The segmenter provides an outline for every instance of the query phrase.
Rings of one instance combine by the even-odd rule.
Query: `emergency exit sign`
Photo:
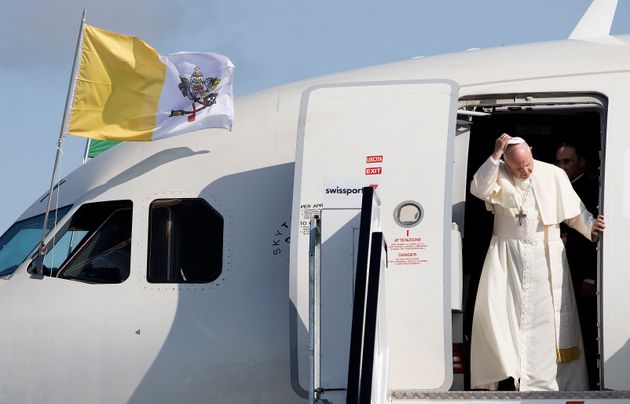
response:
[[[365,175],[378,175],[382,174],[382,167],[369,167],[365,169]]]
[[[366,163],[369,164],[378,163],[382,163],[383,161],[383,155],[372,155],[366,157]]]

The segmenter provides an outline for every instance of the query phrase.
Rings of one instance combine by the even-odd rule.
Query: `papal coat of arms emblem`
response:
[[[196,113],[215,104],[218,93],[215,91],[221,80],[217,78],[205,78],[201,72],[200,68],[196,66],[190,78],[180,77],[181,81],[178,86],[183,96],[192,100],[192,110],[171,110],[170,117],[177,116],[188,115],[187,122],[193,122],[196,117]]]

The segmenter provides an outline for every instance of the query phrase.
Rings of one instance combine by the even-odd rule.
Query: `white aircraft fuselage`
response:
[[[590,143],[601,145],[600,208],[608,223],[599,251],[602,386],[615,390],[630,390],[630,295],[626,291],[630,276],[627,270],[630,217],[630,142],[626,121],[630,104],[630,35],[590,39],[574,39],[480,50],[416,59],[321,77],[275,88],[236,99],[233,130],[207,129],[152,143],[124,143],[90,161],[66,177],[52,201],[59,207],[72,206],[47,237],[49,243],[85,203],[131,201],[131,252],[129,276],[120,283],[95,283],[28,273],[32,255],[0,282],[0,402],[187,402],[288,403],[307,401],[308,278],[304,226],[305,212],[326,208],[325,186],[352,180],[379,183],[385,239],[390,243],[405,232],[391,221],[393,207],[406,199],[419,201],[424,208],[424,222],[411,230],[427,241],[428,262],[396,260],[394,249],[389,251],[388,296],[388,324],[403,321],[390,327],[389,391],[449,391],[453,382],[450,347],[457,332],[451,329],[451,307],[441,312],[450,296],[451,263],[441,256],[450,241],[450,223],[464,224],[454,209],[457,203],[466,204],[467,161],[472,159],[476,120],[464,138],[458,135],[457,109],[517,119],[530,113],[551,114],[567,121],[586,112],[601,116],[600,132],[567,135],[595,139]],[[202,199],[223,217],[221,275],[209,283],[154,283],[148,279],[151,203],[162,200]],[[362,149],[362,133],[382,121],[387,129],[391,115],[373,116],[367,128],[349,126],[314,145],[308,135],[328,132],[325,119],[335,120],[339,96],[350,105],[365,95],[393,102],[395,112],[408,108],[411,123],[416,112],[427,119],[441,120],[430,130],[400,130],[370,137],[374,152]],[[432,285],[448,280],[434,298],[414,291],[424,271],[437,273]],[[432,327],[421,319],[423,306],[438,307],[436,335],[430,337]],[[40,197],[20,216],[21,221],[44,213],[47,199]],[[542,133],[532,130],[522,135],[560,140],[554,131]],[[492,147],[478,142],[475,158],[488,157]],[[366,164],[366,156],[385,155],[381,165]],[[427,365],[427,353],[415,344],[437,353],[440,359]],[[474,237],[476,229],[468,227],[463,240]],[[501,133],[482,134],[491,141]],[[368,174],[362,168],[382,168]],[[395,315],[405,310],[405,321]],[[499,108],[492,110],[492,99]]]

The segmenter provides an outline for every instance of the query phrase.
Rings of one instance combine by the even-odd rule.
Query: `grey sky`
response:
[[[390,1],[360,0],[332,1],[278,0],[267,2],[256,0],[61,0],[25,0],[20,2],[4,1],[0,20],[0,118],[4,125],[0,150],[0,173],[2,180],[0,219],[1,234],[35,198],[43,193],[49,184],[56,142],[59,132],[81,12],[86,7],[88,23],[112,31],[139,36],[162,54],[184,51],[212,51],[228,55],[237,66],[234,87],[237,96],[308,77],[411,58],[464,50],[473,47],[489,47],[566,38],[589,4],[590,0],[536,0],[520,1],[492,0],[394,0]],[[68,136],[65,144],[61,172],[64,176],[80,164],[85,140]],[[612,33],[630,33],[630,0],[620,0]]]

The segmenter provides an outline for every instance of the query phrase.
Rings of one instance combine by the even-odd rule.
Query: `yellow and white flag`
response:
[[[149,141],[169,137],[186,132],[211,127],[231,129],[233,113],[232,76],[234,65],[227,57],[215,53],[183,52],[162,56],[139,38],[110,32],[85,24],[84,28],[80,62],[68,128],[69,134],[97,139],[127,141]]]

